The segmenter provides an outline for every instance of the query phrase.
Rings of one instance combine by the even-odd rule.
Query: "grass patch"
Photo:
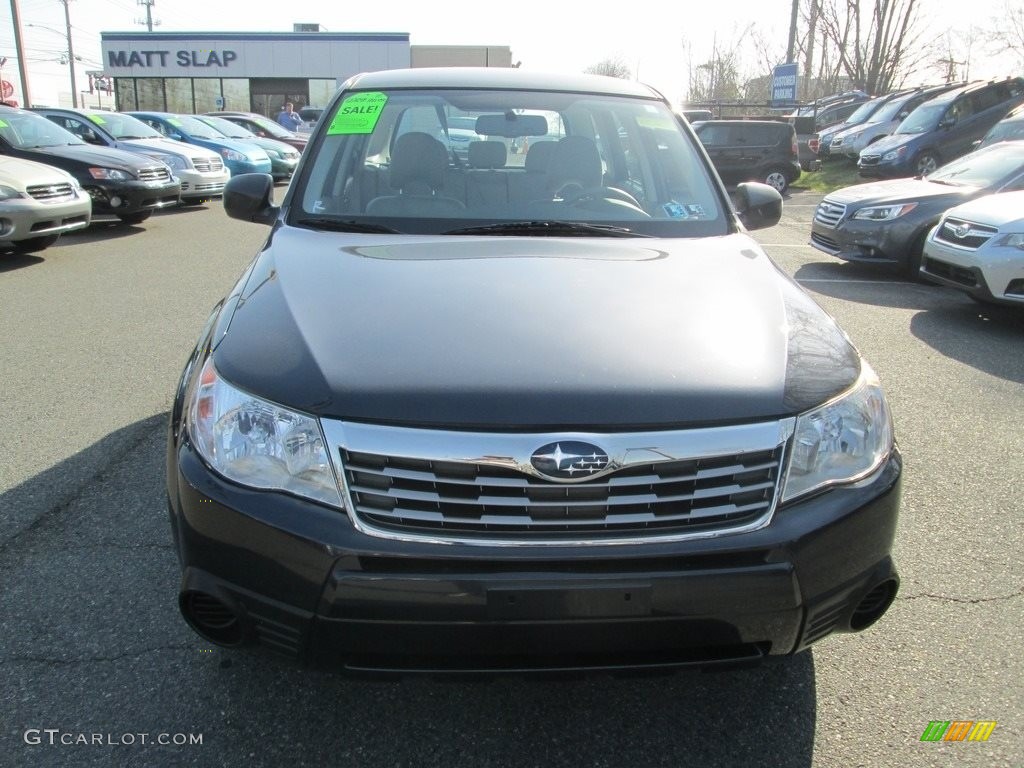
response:
[[[804,189],[825,194],[840,188],[864,183],[870,180],[859,176],[856,165],[845,159],[833,159],[821,162],[821,170],[812,172],[803,172],[799,179],[793,184],[794,188]]]

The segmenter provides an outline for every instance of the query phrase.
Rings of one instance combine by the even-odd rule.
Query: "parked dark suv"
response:
[[[92,146],[39,114],[19,109],[0,107],[0,154],[39,162],[63,169],[75,177],[83,189],[91,197],[93,215],[115,216],[128,224],[141,223],[157,209],[178,204],[180,199],[180,184],[166,164],[140,154],[107,147]]]
[[[1024,78],[1008,78],[973,84],[948,91],[920,105],[898,126],[895,132],[862,150],[857,163],[860,175],[867,177],[893,178],[928,175],[942,165],[971,151],[980,139],[1014,107],[1024,101]]]
[[[280,206],[269,174],[233,176],[223,199],[229,216],[267,226],[267,239],[233,289],[214,309],[182,373],[169,422],[167,485],[172,534],[182,571],[177,601],[186,621],[211,644],[259,646],[293,658],[363,671],[443,672],[652,668],[744,663],[800,652],[832,633],[863,630],[886,612],[899,586],[892,555],[902,470],[889,410],[877,377],[833,319],[772,261],[746,230],[776,224],[783,208],[780,193],[761,183],[740,184],[731,201],[685,120],[655,90],[625,79],[453,66],[374,72],[351,77],[330,101]],[[479,136],[463,165],[436,136],[454,111],[473,118]],[[529,139],[525,162],[508,157],[506,141]]]
[[[801,174],[795,129],[789,122],[768,120],[711,120],[694,124],[694,129],[723,181],[730,185],[746,181],[756,181],[767,183],[782,194]]]

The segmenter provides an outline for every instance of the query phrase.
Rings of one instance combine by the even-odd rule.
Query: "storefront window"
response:
[[[309,106],[320,107],[325,107],[337,89],[337,84],[335,79],[311,79],[309,82]]]
[[[120,111],[131,111],[139,109],[135,96],[135,80],[128,78],[118,78],[115,80],[116,96],[116,108]]]
[[[194,114],[194,105],[192,87],[192,80],[187,78],[167,78],[165,82],[167,107],[166,111],[173,113]]]
[[[138,103],[138,110],[165,111],[166,105],[164,94],[164,80],[160,78],[141,78],[135,80]]]
[[[216,98],[221,95],[220,87],[221,81],[215,78],[207,78],[205,79],[196,79],[192,80],[195,97],[195,109],[197,114],[200,114],[217,110]]]
[[[250,111],[251,107],[250,102],[250,91],[248,79],[230,79],[226,78],[221,81],[223,88],[223,94],[225,98],[225,110],[234,111]]]

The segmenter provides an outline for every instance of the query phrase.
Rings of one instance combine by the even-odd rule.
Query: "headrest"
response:
[[[538,141],[530,145],[525,158],[525,169],[529,172],[546,172],[550,164],[550,160],[554,149],[557,142],[548,140]]]
[[[489,141],[471,141],[468,146],[468,157],[470,168],[487,169],[503,168],[506,162],[507,152],[504,142],[487,140]]]
[[[391,186],[398,189],[403,189],[411,184],[426,185],[432,192],[443,186],[445,170],[448,164],[447,150],[441,142],[425,133],[419,132],[410,132],[399,137],[395,144],[391,159]]]
[[[591,139],[580,136],[567,136],[558,141],[553,149],[548,170],[547,188],[554,190],[558,190],[568,183],[575,183],[584,188],[601,187],[603,176],[601,160],[596,145]]]

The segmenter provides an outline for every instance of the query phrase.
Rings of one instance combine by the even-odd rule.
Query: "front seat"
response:
[[[432,217],[462,214],[466,207],[461,201],[437,194],[443,186],[448,163],[448,156],[443,143],[425,133],[411,132],[402,135],[396,141],[392,154],[390,168],[391,188],[399,190],[397,195],[381,196],[370,200],[366,207],[366,215],[409,217]]]

